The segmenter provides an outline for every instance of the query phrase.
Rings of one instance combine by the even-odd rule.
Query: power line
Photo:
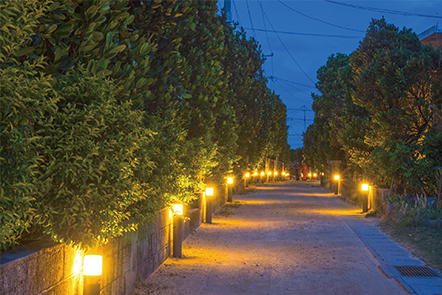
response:
[[[249,19],[251,24],[252,29],[254,38],[256,39],[256,36],[253,23],[252,20],[250,12],[248,0],[246,0],[246,4],[248,12]]]
[[[337,25],[321,20],[307,15],[298,11],[287,5],[280,0],[277,1],[281,3],[281,4],[285,6],[291,10],[303,16],[325,24],[343,29],[348,30],[359,32],[361,32],[365,33],[365,31],[356,29],[349,28]]]
[[[240,24],[243,22],[241,22],[239,14],[237,10],[236,4],[234,0],[232,0],[232,1],[235,11],[236,14],[239,22]]]
[[[359,39],[363,36],[355,36],[335,35],[322,34],[306,33],[293,32],[281,31],[276,31],[276,32],[281,34],[298,35],[306,36],[321,37],[343,38],[348,39],[355,39],[355,38]],[[251,29],[255,31],[270,32],[274,32],[269,30],[264,29],[250,28],[243,28],[246,29]]]
[[[363,6],[359,5],[349,4],[336,1],[328,0],[324,0],[322,1],[328,2],[334,4],[345,6],[358,9],[376,12],[391,14],[407,16],[425,17],[428,18],[442,18],[442,16],[429,15],[410,12],[400,11],[388,9],[372,7]]]
[[[317,88],[315,87],[310,85],[304,84],[297,82],[291,81],[276,77],[273,78],[277,78],[275,79],[279,80],[289,83],[298,85],[307,87],[312,88]]]
[[[281,81],[287,84],[291,87],[298,91],[298,92],[302,92],[307,95],[310,96],[311,94],[312,93],[307,93],[307,92],[300,89],[296,87],[292,84],[290,84],[282,80]],[[278,79],[277,81],[281,86],[281,83],[279,83]]]
[[[271,58],[272,56],[273,57],[273,52],[269,38],[267,32],[266,22],[263,10],[262,12],[263,24],[264,24],[265,32],[266,37],[269,48],[271,53]],[[274,63],[273,59],[272,57],[271,61],[271,68],[272,72],[271,73],[273,77],[274,75]],[[273,91],[275,89],[274,85],[274,81],[272,80]]]
[[[294,98],[299,101],[304,101],[305,103],[305,100],[299,98],[293,95],[291,91],[287,90],[278,80],[276,82],[288,93]]]
[[[314,84],[316,83],[309,77],[296,60],[292,55],[286,46],[282,41],[278,34],[274,28],[268,17],[263,8],[261,1],[258,1],[258,3],[265,16],[276,35],[283,46],[288,53],[289,55],[295,63],[300,69],[307,78]]]

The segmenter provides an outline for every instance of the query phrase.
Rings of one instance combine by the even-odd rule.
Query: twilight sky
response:
[[[314,114],[311,108],[312,101],[311,93],[316,91],[314,84],[317,80],[315,75],[318,68],[325,64],[330,55],[338,52],[349,54],[355,50],[363,38],[371,20],[385,17],[386,21],[400,28],[406,27],[418,34],[438,24],[442,28],[442,0],[398,0],[388,1],[312,0],[308,1],[294,0],[231,0],[231,7],[232,19],[240,24],[245,30],[249,37],[254,37],[259,43],[264,54],[270,56],[273,52],[273,57],[268,57],[264,65],[265,75],[269,80],[274,77],[273,81],[269,81],[268,86],[278,94],[287,107],[287,124],[289,128],[289,143],[292,149],[302,147],[302,134],[304,130],[304,112],[306,117],[306,127],[313,122]],[[218,8],[224,8],[224,0],[218,0]]]

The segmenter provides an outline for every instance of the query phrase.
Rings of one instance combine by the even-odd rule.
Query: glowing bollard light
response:
[[[250,173],[246,172],[248,173],[245,173],[244,178],[244,187],[246,188],[248,185],[248,178],[250,177]]]
[[[232,186],[233,184],[233,177],[228,177],[227,180],[227,202],[232,202],[233,200]]]
[[[313,173],[313,178],[316,179],[317,177],[317,173]]]
[[[340,178],[339,174],[335,174],[334,177],[335,183],[336,181],[335,186],[335,195],[338,195],[339,194]]]
[[[206,223],[212,224],[212,206],[214,191],[214,189],[210,187],[207,187],[206,190],[205,194],[206,198]]]
[[[368,212],[368,203],[369,191],[369,187],[368,183],[362,183],[361,187],[362,195],[362,211],[363,213]]]
[[[83,276],[83,282],[84,288],[83,295],[99,295],[101,286],[102,264],[102,255],[84,255]]]
[[[263,183],[265,182],[264,177],[265,177],[265,173],[266,172],[262,171],[260,173],[260,182]]]
[[[182,258],[182,251],[183,229],[183,224],[184,224],[183,220],[184,208],[183,204],[177,203],[176,204],[172,204],[173,218],[173,223],[174,227],[173,234],[173,257],[178,258]]]

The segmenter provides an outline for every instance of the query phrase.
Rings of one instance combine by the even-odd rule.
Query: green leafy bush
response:
[[[35,222],[42,226],[45,234],[50,235],[54,240],[68,243],[72,242],[89,246],[99,242],[106,242],[108,238],[120,235],[124,232],[135,228],[136,224],[131,219],[131,214],[127,207],[147,197],[142,187],[138,184],[133,171],[139,162],[136,156],[140,141],[149,139],[142,136],[141,126],[142,112],[132,110],[131,102],[119,102],[116,98],[116,85],[111,81],[95,76],[89,77],[82,71],[72,72],[64,77],[60,78],[56,90],[60,94],[59,111],[36,122],[37,134],[42,137],[39,151],[45,161],[39,166],[39,172],[36,176],[37,196],[36,210],[37,214]]]

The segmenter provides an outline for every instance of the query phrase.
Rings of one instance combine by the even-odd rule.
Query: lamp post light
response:
[[[83,295],[99,295],[101,286],[102,266],[102,255],[84,255],[83,276]]]
[[[261,171],[260,176],[260,182],[263,183],[264,183],[265,172],[263,171]]]
[[[277,181],[278,172],[276,171],[275,170],[273,174],[274,176],[273,180],[274,178],[274,181]]]
[[[246,174],[245,172],[244,179],[244,187],[246,188],[248,185],[248,178],[250,177],[250,173],[248,171]]]
[[[232,202],[233,200],[232,186],[233,184],[233,177],[228,177],[227,180],[227,202]]]
[[[334,176],[335,184],[335,195],[338,195],[339,194],[340,178],[339,174],[335,174]]]
[[[362,183],[361,187],[362,195],[362,211],[363,213],[368,212],[368,201],[369,191],[369,187],[368,183]]]
[[[313,173],[313,179],[317,180],[316,179],[317,177],[317,173]]]
[[[258,173],[256,170],[253,174],[252,179],[253,183],[256,183],[258,175]]]
[[[183,229],[183,218],[184,208],[183,204],[177,203],[176,204],[172,204],[173,218],[173,223],[174,227],[173,234],[173,257],[178,258],[182,258],[182,251]]]
[[[212,205],[213,201],[214,189],[210,187],[207,187],[206,190],[205,194],[206,198],[206,223],[212,224]]]

